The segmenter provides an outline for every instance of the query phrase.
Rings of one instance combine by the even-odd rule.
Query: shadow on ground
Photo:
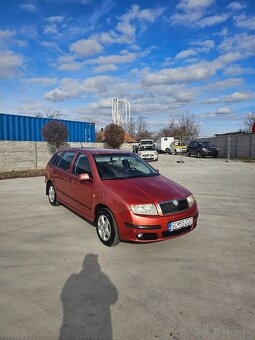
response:
[[[98,260],[97,255],[89,254],[84,258],[83,267],[80,273],[71,275],[67,280],[62,290],[61,297],[61,301],[63,305],[63,322],[60,331],[59,340],[67,339],[112,339],[112,327],[110,305],[115,303],[118,298],[118,292],[116,288],[107,276],[101,270]]]

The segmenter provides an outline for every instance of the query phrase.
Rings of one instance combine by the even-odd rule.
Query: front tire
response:
[[[107,208],[102,208],[98,213],[96,219],[96,228],[98,236],[101,242],[108,247],[115,246],[120,242],[117,225],[113,215]]]
[[[53,206],[59,206],[60,204],[60,203],[57,199],[56,192],[54,187],[52,183],[50,183],[48,189],[48,195],[49,203]]]
[[[190,157],[191,155],[189,151],[187,151],[186,155],[187,153],[187,157]]]
[[[197,154],[197,158],[202,158],[202,154],[198,151]]]

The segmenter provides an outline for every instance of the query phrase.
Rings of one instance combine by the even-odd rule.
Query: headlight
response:
[[[202,148],[202,152],[203,150],[204,152],[208,150],[206,148]]]
[[[139,204],[137,205],[130,205],[130,207],[133,213],[139,215],[158,215],[158,214],[157,210],[154,204]]]
[[[191,196],[187,197],[187,200],[189,207],[192,207],[193,205],[196,201],[194,196],[193,195],[189,195]]]

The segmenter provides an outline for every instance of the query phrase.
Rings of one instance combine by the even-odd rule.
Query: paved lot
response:
[[[254,269],[255,249],[255,163],[229,162],[218,159],[183,158],[186,163],[178,164],[179,156],[160,155],[160,161],[153,164],[164,175],[189,188],[197,198],[200,212],[198,227],[186,236],[167,241],[145,245],[122,243],[113,248],[107,248],[99,242],[94,227],[64,207],[51,207],[44,195],[44,178],[31,178],[0,181],[0,337],[19,337],[49,339],[70,339],[80,335],[92,339],[255,339],[255,273]],[[88,320],[95,320],[94,315],[98,315],[96,324]]]

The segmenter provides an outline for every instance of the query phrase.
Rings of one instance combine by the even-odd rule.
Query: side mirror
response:
[[[82,181],[86,181],[90,180],[90,177],[88,173],[83,173],[79,175],[79,180]]]
[[[155,169],[155,171],[159,173],[159,169]]]

